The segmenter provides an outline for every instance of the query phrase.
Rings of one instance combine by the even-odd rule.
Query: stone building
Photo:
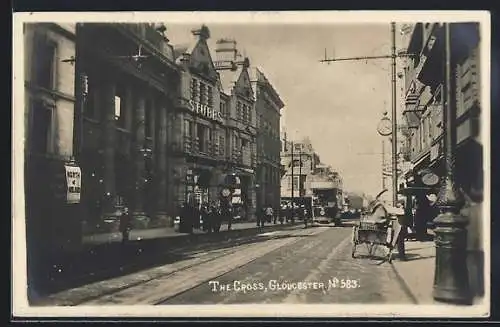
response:
[[[320,164],[320,158],[315,152],[310,140],[306,137],[304,140],[296,142],[285,141],[284,150],[281,154],[281,163],[286,171],[283,177],[281,178],[280,191],[282,198],[297,197],[305,196],[308,191],[305,186],[307,176],[314,173],[317,165]]]
[[[231,50],[233,54],[228,61],[216,48],[216,60],[212,59],[211,52],[207,43],[210,33],[206,25],[192,32],[195,38],[189,46],[176,48],[176,62],[181,68],[181,76],[180,89],[175,114],[172,121],[172,147],[178,150],[173,152],[172,163],[175,177],[173,185],[176,203],[193,200],[197,203],[201,201],[217,201],[219,196],[219,186],[227,182],[230,177],[240,186],[241,196],[235,205],[240,217],[252,217],[255,204],[255,186],[254,178],[256,162],[255,153],[255,140],[256,132],[253,94],[248,73],[249,60],[237,60],[236,49]]]
[[[239,207],[241,217],[249,219],[254,218],[256,203],[256,197],[257,139],[257,114],[255,110],[255,95],[252,87],[250,75],[250,62],[248,58],[242,58],[238,51],[234,40],[219,39],[216,43],[216,59],[215,64],[219,73],[221,90],[226,101],[224,106],[228,112],[226,124],[228,141],[230,149],[229,165],[230,171],[238,176],[241,182],[241,201],[235,200],[236,207]]]
[[[403,113],[409,130],[409,153],[413,166],[412,173],[431,168],[438,176],[443,176],[445,172],[443,162],[443,132],[442,128],[443,100],[442,94],[443,74],[435,73],[444,71],[443,28],[441,24],[419,23],[414,27],[407,51],[417,55],[407,60],[407,65],[405,69],[406,99],[406,107]],[[472,23],[451,24],[452,36],[452,86],[452,107],[456,114],[457,120],[456,133],[456,160],[457,178],[465,192],[473,192],[482,189],[482,141],[480,137],[480,117],[481,107],[480,98],[479,25]]]
[[[175,64],[173,48],[163,33],[163,25],[143,24],[86,23],[78,25],[77,70],[79,76],[87,81],[84,87],[76,87],[79,97],[77,114],[75,132],[79,140],[74,144],[78,147],[77,158],[82,168],[82,203],[85,209],[83,219],[90,230],[108,225],[108,229],[116,230],[116,209],[122,206],[130,206],[134,227],[168,223],[168,204],[170,179],[168,159],[171,150],[168,146],[170,126],[169,119],[174,109],[179,81],[179,70]]]
[[[251,70],[251,80],[253,87],[255,99],[255,109],[257,117],[257,182],[259,187],[257,187],[257,207],[268,204],[272,205],[274,208],[278,208],[280,203],[281,167],[280,162],[281,143],[280,128],[281,110],[285,105],[276,90],[260,69],[253,67]]]
[[[451,98],[450,105],[456,120],[454,135],[455,158],[454,163],[456,182],[465,199],[465,203],[461,213],[469,218],[467,238],[468,263],[470,282],[473,293],[480,296],[485,289],[481,279],[483,274],[483,249],[482,228],[484,219],[482,214],[483,192],[483,141],[480,134],[480,120],[482,107],[480,93],[481,66],[480,59],[480,36],[478,23],[450,23],[451,83],[450,87]],[[410,129],[410,156],[414,168],[406,175],[406,186],[423,186],[422,177],[431,172],[438,176],[440,183],[445,175],[443,140],[444,135],[442,123],[444,98],[442,93],[445,61],[444,53],[444,25],[436,23],[417,23],[413,29],[407,51],[414,56],[408,60],[405,71],[406,87],[406,107],[403,113]],[[434,192],[438,192],[439,182],[434,188]],[[414,194],[415,198],[423,195]]]
[[[56,250],[73,248],[77,244],[80,236],[77,212],[79,208],[78,203],[68,203],[65,166],[73,156],[73,118],[75,102],[74,84],[75,78],[75,24],[31,23],[25,23],[23,27],[24,53],[25,106],[24,110],[25,134],[25,182],[26,224],[28,259],[32,263],[43,255]]]

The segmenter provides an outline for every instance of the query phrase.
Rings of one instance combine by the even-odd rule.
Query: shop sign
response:
[[[437,175],[431,171],[425,171],[422,176],[421,179],[423,184],[427,186],[434,186],[438,184],[440,179],[438,175]]]
[[[189,100],[189,106],[191,110],[192,111],[203,116],[212,120],[222,121],[223,119],[221,112],[214,110],[206,105],[202,104],[199,103],[192,100]]]
[[[80,203],[81,187],[81,171],[80,167],[74,166],[65,165],[67,190],[66,198],[67,204],[73,204]]]

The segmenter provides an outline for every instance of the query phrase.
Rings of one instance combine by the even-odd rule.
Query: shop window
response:
[[[53,108],[50,107],[40,102],[36,102],[32,109],[32,120],[31,122],[32,126],[30,135],[31,145],[31,151],[34,153],[39,153],[43,154],[52,152],[52,135],[53,113]]]
[[[56,69],[57,43],[46,36],[37,35],[36,57],[36,61],[37,67],[35,79],[37,85],[44,88],[52,90],[56,88]]]

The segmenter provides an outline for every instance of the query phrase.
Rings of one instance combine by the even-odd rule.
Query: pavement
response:
[[[435,304],[440,302],[435,302],[432,296],[434,279],[435,257],[435,245],[434,241],[405,241],[406,261],[400,261],[397,257],[397,251],[394,252],[396,257],[392,262],[392,266],[399,279],[412,297],[415,303],[422,304]]]
[[[105,280],[58,292],[38,300],[34,305],[52,306],[56,305],[63,306],[142,305],[201,304],[326,304],[330,303],[341,304],[380,304],[384,303],[405,304],[415,304],[414,300],[401,285],[390,264],[376,259],[363,258],[351,259],[351,227],[313,227],[305,229],[300,225],[284,230],[265,230],[253,236],[225,241],[211,247],[201,247],[184,253],[183,259],[122,276]]]
[[[133,231],[129,242],[122,244],[120,233],[109,233],[87,237],[80,251],[47,257],[37,257],[38,262],[33,264],[34,277],[30,279],[29,292],[29,298],[35,300],[48,294],[83,285],[135,272],[162,263],[172,263],[184,259],[186,251],[196,248],[209,247],[210,244],[222,244],[238,237],[249,237],[257,234],[259,230],[255,222],[233,223],[231,232],[227,230],[227,225],[221,226],[221,233],[207,233],[196,230],[193,234],[179,233],[169,228],[142,230]],[[292,229],[293,225],[267,224],[263,230]]]
[[[190,235],[187,233],[181,233],[177,231],[172,227],[164,227],[160,228],[131,230],[130,235],[130,240],[135,241],[159,238],[163,238],[180,237]],[[83,239],[83,244],[100,244],[114,242],[121,242],[122,238],[121,232],[112,232],[108,233],[102,233],[85,236]],[[232,226],[232,230],[239,230],[256,228],[256,222],[235,222]],[[194,229],[193,234],[204,234],[206,233],[198,229]],[[227,231],[227,225],[221,226],[221,231]]]

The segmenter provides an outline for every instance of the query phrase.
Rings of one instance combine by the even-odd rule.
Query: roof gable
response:
[[[213,80],[217,80],[218,75],[213,62],[207,42],[203,39],[198,40],[198,41],[190,54],[189,64],[189,68],[202,75]]]
[[[234,89],[235,93],[242,95],[248,98],[253,98],[253,91],[252,86],[247,68],[243,68],[240,73],[238,78],[234,86]]]

